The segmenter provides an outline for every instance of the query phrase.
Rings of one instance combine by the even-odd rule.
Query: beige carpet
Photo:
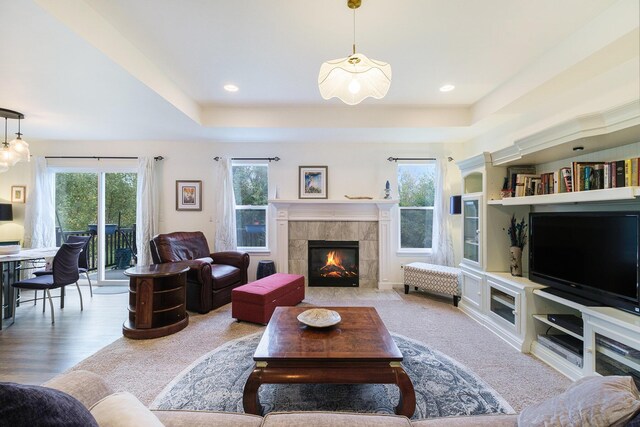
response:
[[[416,292],[405,295],[400,291],[383,291],[360,289],[324,289],[310,288],[307,293],[304,304],[323,306],[375,306],[389,330],[423,342],[467,366],[505,398],[516,411],[530,404],[558,394],[570,384],[569,380],[533,356],[522,354],[454,307],[449,299]],[[232,320],[230,304],[205,315],[191,314],[189,326],[181,332],[162,338],[150,340],[131,340],[122,337],[71,369],[86,369],[102,375],[115,389],[130,391],[148,405],[176,375],[198,358],[227,341],[262,330],[263,326]]]

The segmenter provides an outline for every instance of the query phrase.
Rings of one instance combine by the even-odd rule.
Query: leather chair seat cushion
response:
[[[211,264],[211,273],[213,278],[212,285],[214,290],[224,288],[241,282],[242,278],[241,270],[235,267],[229,265],[217,264]]]

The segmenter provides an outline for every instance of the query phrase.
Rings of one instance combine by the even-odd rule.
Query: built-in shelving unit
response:
[[[504,231],[512,215],[526,220],[530,211],[594,210],[603,209],[640,210],[640,186],[520,197],[501,198],[500,191],[509,166],[536,165],[540,173],[556,171],[574,161],[608,161],[640,157],[640,103],[636,101],[609,110],[578,117],[516,141],[508,147],[458,162],[463,178],[462,200],[473,202],[477,214],[463,215],[463,223],[462,297],[458,307],[522,352],[530,352],[570,378],[577,379],[587,375],[629,374],[640,380],[640,317],[608,307],[588,307],[544,291],[544,286],[528,280],[527,246],[524,255],[524,277],[512,277],[508,271],[508,239]],[[552,350],[548,343],[540,344],[537,337],[547,335],[567,335],[582,345],[582,354],[561,353],[558,348]],[[550,321],[547,314],[570,314],[583,319],[583,335]],[[476,260],[472,249],[477,247],[479,256]]]

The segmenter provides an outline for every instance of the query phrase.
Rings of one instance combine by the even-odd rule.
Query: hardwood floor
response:
[[[61,310],[59,306],[59,299],[54,298],[55,324],[51,325],[50,309],[47,301],[46,313],[42,314],[42,301],[25,303],[17,308],[15,324],[10,325],[12,319],[6,319],[0,332],[0,381],[7,381],[32,384],[40,384],[65,371],[79,362],[122,336],[122,324],[127,318],[128,293],[116,294],[95,294],[91,299],[88,287],[81,286],[84,305],[84,310],[80,312],[80,304],[77,291],[74,286],[68,286],[65,301],[65,308]],[[31,298],[31,294],[24,297]]]

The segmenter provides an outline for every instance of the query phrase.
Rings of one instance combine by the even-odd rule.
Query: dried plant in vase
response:
[[[510,271],[513,276],[522,276],[522,250],[527,242],[527,225],[524,218],[518,223],[514,214],[511,218],[507,233],[510,239],[511,246],[510,249]]]

